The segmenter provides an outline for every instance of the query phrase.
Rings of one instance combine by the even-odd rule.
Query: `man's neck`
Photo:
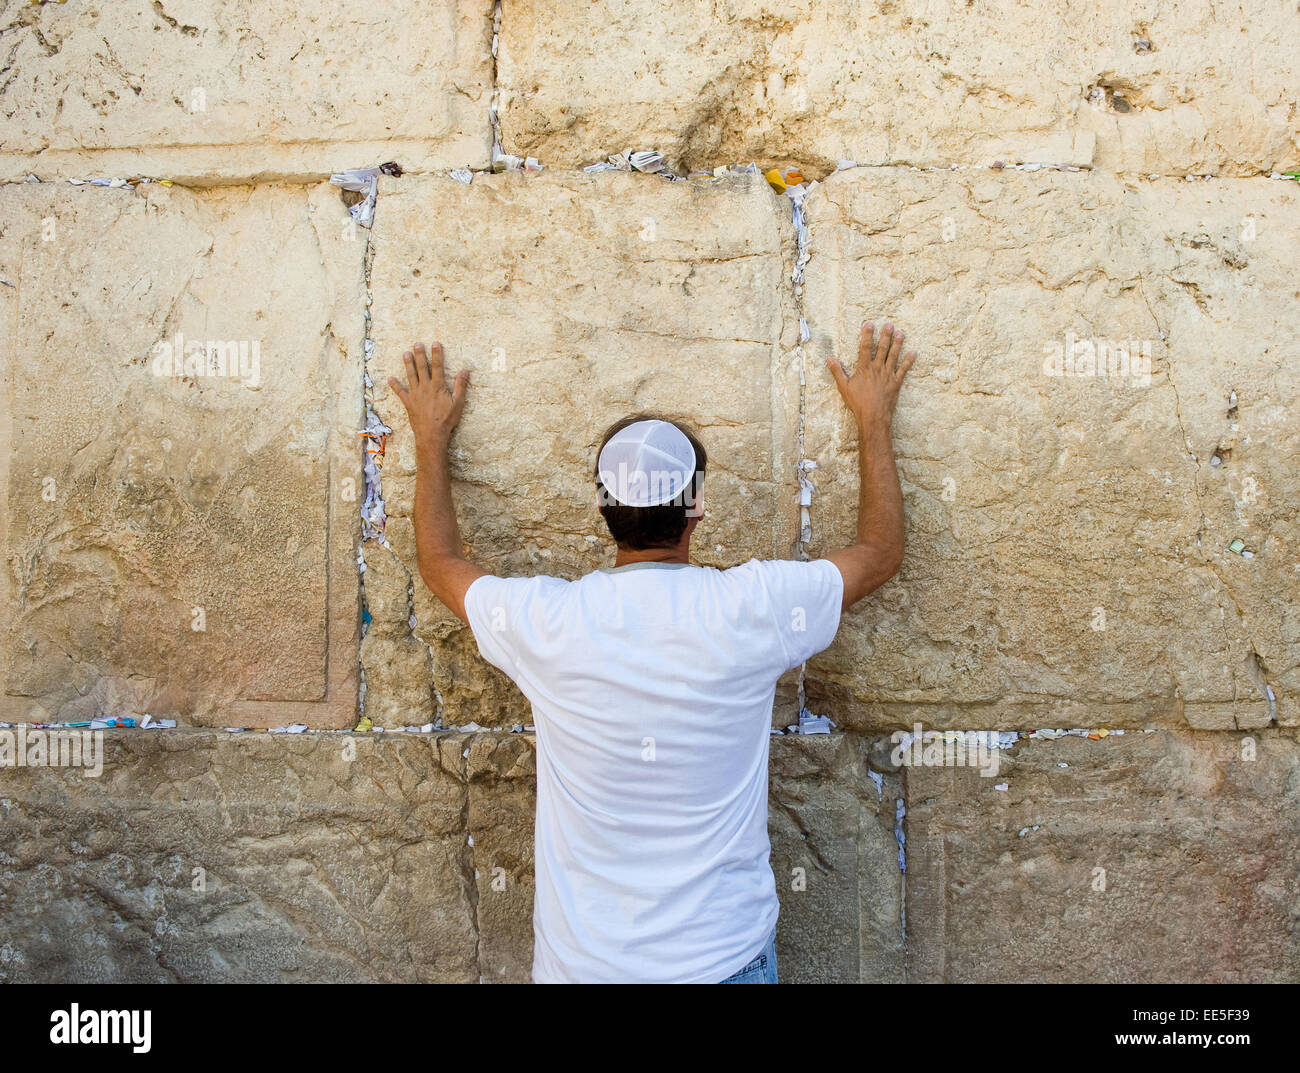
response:
[[[614,565],[618,567],[638,562],[647,562],[689,564],[689,544],[684,542],[672,548],[655,548],[635,550],[618,549]]]

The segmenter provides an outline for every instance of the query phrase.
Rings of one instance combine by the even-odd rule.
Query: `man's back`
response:
[[[670,563],[641,562],[595,572],[571,583],[557,578],[478,578],[466,592],[465,609],[483,657],[510,675],[533,704],[538,740],[534,980],[717,982],[741,968],[756,954],[775,924],[778,910],[767,836],[767,760],[774,687],[780,674],[829,644],[838,626],[844,582],[834,563],[753,560],[727,571]]]

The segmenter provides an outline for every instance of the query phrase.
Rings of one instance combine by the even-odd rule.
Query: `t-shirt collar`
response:
[[[664,568],[687,567],[693,565],[689,563],[676,563],[649,561],[638,561],[636,562],[628,563],[615,567],[604,567],[598,568],[601,572],[612,573],[632,570],[639,568]]]

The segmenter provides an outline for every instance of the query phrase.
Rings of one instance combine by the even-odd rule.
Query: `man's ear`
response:
[[[703,514],[703,483],[702,479],[699,483],[698,489],[691,504],[687,506],[685,514],[686,518],[698,520]]]

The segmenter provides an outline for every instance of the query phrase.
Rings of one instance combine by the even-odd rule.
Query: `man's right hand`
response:
[[[889,427],[904,377],[917,357],[913,349],[901,355],[904,333],[886,322],[877,341],[873,323],[863,324],[860,334],[857,365],[853,373],[848,375],[839,360],[833,356],[827,358],[827,364],[843,399],[857,420],[860,427],[868,428]]]

